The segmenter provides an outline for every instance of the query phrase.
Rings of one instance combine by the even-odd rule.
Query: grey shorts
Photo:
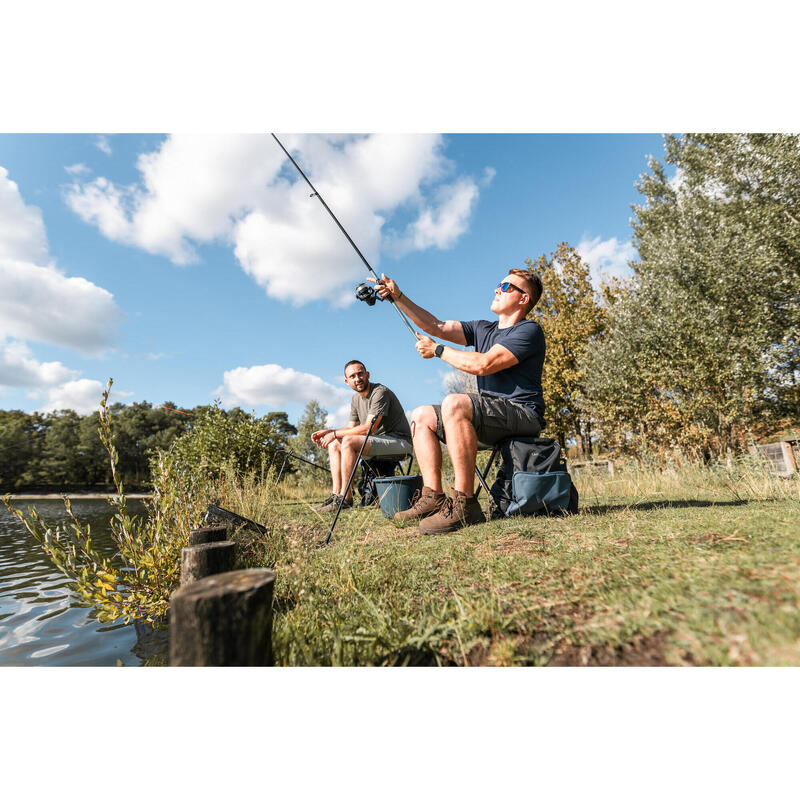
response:
[[[410,454],[414,452],[411,440],[389,435],[381,434],[370,436],[369,441],[369,450],[367,457],[371,458],[375,457],[380,458],[389,456]]]
[[[527,407],[500,397],[475,393],[465,393],[472,403],[472,423],[476,431],[480,446],[491,446],[504,439],[511,437],[537,437],[542,428],[539,418],[535,412]],[[445,436],[441,413],[441,405],[433,405],[437,421],[437,436],[444,444]]]

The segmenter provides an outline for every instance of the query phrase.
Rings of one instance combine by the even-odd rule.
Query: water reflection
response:
[[[98,622],[91,609],[79,605],[69,591],[67,578],[55,568],[36,542],[13,515],[0,504],[0,665],[130,665],[166,663],[166,631],[153,629],[147,622],[130,625]],[[105,500],[73,500],[73,512],[78,519],[90,523],[96,548],[105,555],[113,555],[117,549],[107,524],[113,512]],[[38,500],[27,503],[36,506],[42,519],[52,524],[68,517],[61,500]],[[143,513],[145,507],[136,501],[130,501],[132,513]],[[17,502],[17,506],[24,509],[26,504]]]

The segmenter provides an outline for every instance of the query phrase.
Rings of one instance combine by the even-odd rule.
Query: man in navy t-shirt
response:
[[[391,297],[415,324],[427,333],[453,343],[475,347],[475,352],[461,350],[437,343],[427,336],[419,338],[416,347],[423,358],[439,357],[458,370],[477,376],[478,393],[450,394],[438,405],[420,406],[412,412],[411,422],[414,450],[424,479],[424,489],[411,508],[394,516],[400,521],[420,520],[418,529],[425,534],[445,533],[485,519],[474,493],[474,473],[478,444],[491,445],[510,436],[537,436],[544,425],[544,404],[541,380],[545,351],[544,336],[540,325],[525,318],[541,297],[542,281],[532,270],[512,269],[496,288],[490,309],[498,316],[497,321],[441,321],[408,299],[393,280],[383,276],[376,289],[383,298]],[[455,473],[454,487],[450,499],[444,496],[441,477],[441,442],[446,442]]]

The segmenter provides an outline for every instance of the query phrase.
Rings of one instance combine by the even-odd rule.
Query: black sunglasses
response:
[[[503,282],[498,284],[497,288],[500,288],[502,292],[507,292],[511,289],[514,289],[519,292],[523,294],[527,294],[528,293],[521,289],[517,286],[510,282]]]

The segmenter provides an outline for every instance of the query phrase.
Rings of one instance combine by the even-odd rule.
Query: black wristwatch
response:
[[[442,344],[438,344],[434,350],[434,354],[437,358],[441,358],[444,349],[444,345]]]

